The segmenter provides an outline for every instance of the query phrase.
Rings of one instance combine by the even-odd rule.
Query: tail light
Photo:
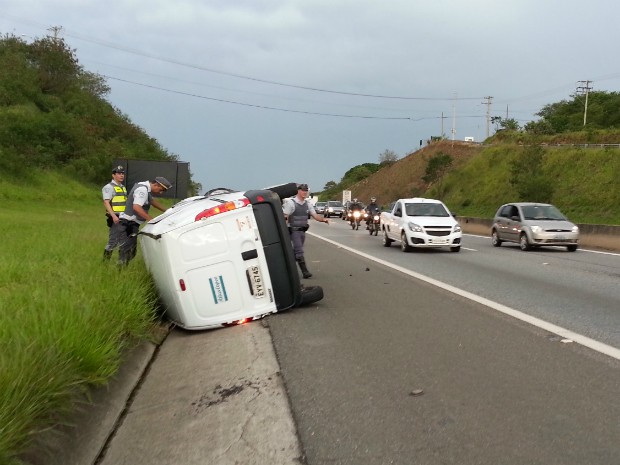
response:
[[[205,210],[200,213],[195,217],[195,221],[203,220],[222,213],[245,207],[250,204],[250,200],[247,198],[243,198],[238,200],[226,202],[222,204]]]

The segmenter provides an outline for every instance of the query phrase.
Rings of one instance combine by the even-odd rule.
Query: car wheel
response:
[[[502,242],[499,238],[498,234],[496,230],[493,230],[491,240],[492,238],[492,245],[495,247],[500,247],[502,243]]]
[[[575,252],[577,250],[578,246],[579,245],[573,244],[575,245],[568,245],[567,247],[567,251],[571,252]]]
[[[386,231],[383,231],[383,236],[382,243],[384,247],[390,247],[392,242],[393,242],[392,240],[388,238],[387,233]]]
[[[525,233],[524,233],[520,235],[519,244],[522,251],[529,251],[531,248],[531,246]]]
[[[461,248],[460,246],[455,246],[457,247],[450,247],[450,251],[455,253],[460,252]]]
[[[323,299],[324,295],[322,287],[318,286],[305,286],[301,288],[301,301],[300,305],[307,305],[318,301]]]
[[[407,238],[405,232],[401,233],[401,250],[406,253],[411,251],[411,247],[408,243]]]

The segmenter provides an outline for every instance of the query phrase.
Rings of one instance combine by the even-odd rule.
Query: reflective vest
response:
[[[127,191],[125,186],[113,185],[115,193],[113,198],[110,201],[112,208],[115,213],[122,213],[125,209],[126,202],[127,198]]]

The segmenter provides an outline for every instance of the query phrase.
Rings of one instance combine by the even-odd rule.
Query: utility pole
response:
[[[54,26],[47,29],[47,30],[53,33],[54,40],[57,40],[60,32],[62,31],[63,27],[61,26]]]
[[[456,93],[455,91],[454,96],[452,112],[452,127],[451,131],[452,135],[452,140],[454,143],[456,132],[456,112],[455,108],[456,98]]]
[[[484,105],[487,105],[486,118],[487,123],[486,126],[486,137],[488,140],[490,133],[490,110],[493,97],[492,96],[488,96],[483,98],[487,101],[485,102],[480,102]]]
[[[578,94],[582,94],[585,93],[585,100],[584,115],[583,124],[585,127],[587,119],[588,96],[590,90],[592,90],[592,88],[588,85],[593,81],[587,80],[584,81],[578,81],[578,84],[586,84],[583,86],[578,86],[576,90]]]
[[[441,114],[441,131],[440,135],[442,139],[443,138],[445,134],[444,131],[444,119],[448,117],[445,117],[443,111]]]

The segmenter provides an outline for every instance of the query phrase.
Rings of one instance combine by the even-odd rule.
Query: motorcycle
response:
[[[358,230],[362,219],[364,214],[361,210],[355,210],[349,213],[349,218],[350,224],[353,230]]]
[[[377,236],[380,229],[380,214],[379,212],[375,212],[370,218],[369,216],[368,225],[368,230],[370,235],[374,235]]]

